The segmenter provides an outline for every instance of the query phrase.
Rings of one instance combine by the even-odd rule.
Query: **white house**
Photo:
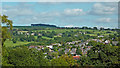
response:
[[[99,35],[101,36],[97,36],[100,37],[105,37],[103,35]]]
[[[111,42],[108,40],[105,41],[106,44]]]
[[[52,49],[54,47],[51,45],[47,46],[45,46]]]
[[[36,33],[31,33],[31,35],[34,35]]]

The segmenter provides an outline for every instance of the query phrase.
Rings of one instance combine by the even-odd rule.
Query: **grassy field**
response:
[[[47,39],[51,39],[51,40],[55,38],[51,38],[44,36],[42,36],[42,38]]]
[[[53,39],[55,38],[51,38],[44,36],[42,36],[43,39]],[[35,37],[36,40],[37,38],[37,36],[33,36]]]
[[[47,32],[47,31],[51,32],[54,31],[58,33],[62,32],[61,33],[68,31],[76,31],[81,29],[54,29],[52,30],[34,30],[33,32],[39,31],[38,32],[44,31]]]
[[[37,36],[33,36],[35,37],[36,40],[37,38]]]
[[[94,30],[94,33],[106,33],[108,31],[112,33],[118,33],[115,31],[106,30],[104,31],[95,30],[83,29],[54,29],[50,30],[34,30],[33,32],[39,31],[38,32],[44,31],[47,32],[47,31],[51,32],[54,31],[58,33],[63,32],[61,33],[68,31],[83,31],[81,32],[92,31],[93,32]]]
[[[11,42],[13,41],[7,40],[5,42],[5,47],[11,47],[20,46],[31,43],[33,42],[22,42],[18,41],[15,43]]]
[[[84,35],[97,36],[98,32],[100,35],[108,36],[109,34],[114,35],[115,34],[119,34],[115,31],[105,30],[102,31],[96,30],[82,29],[53,29],[49,30],[35,30],[31,32],[34,32],[39,31],[37,32],[45,31],[45,32],[49,31],[50,32],[55,31],[57,33],[63,33],[67,31],[69,32],[74,31],[78,31],[87,32],[87,31],[92,33],[90,34],[91,33],[87,33]],[[15,43],[11,42],[13,41],[7,40],[6,39],[5,45],[6,47],[10,47],[21,46],[27,44],[32,43],[34,42],[26,42],[28,41],[24,42],[18,41]],[[43,39],[47,39],[52,40],[56,37],[57,37],[59,36],[54,36],[54,38],[50,38],[45,36],[42,36]],[[29,32],[27,31],[19,31],[22,32]],[[37,36],[33,36],[35,37],[36,40],[37,38]],[[111,32],[112,33],[107,33],[107,32]],[[60,35],[59,37],[61,37]]]

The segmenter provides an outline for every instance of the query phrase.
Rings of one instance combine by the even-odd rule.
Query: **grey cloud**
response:
[[[95,15],[110,15],[117,14],[117,12],[118,8],[116,7],[118,7],[117,4],[118,3],[96,3],[92,6],[94,7],[89,11],[88,10],[88,14]]]
[[[79,16],[87,14],[82,10],[84,9],[77,8],[75,9],[65,9],[64,11],[64,15],[71,16]]]
[[[24,24],[22,23],[26,24],[39,23],[47,23],[53,20],[53,18],[42,18],[31,16],[33,17],[23,17],[15,19],[16,21],[17,19],[17,24]]]
[[[94,21],[97,23],[116,23],[117,20],[112,18],[98,18],[98,19]]]
[[[36,14],[35,13],[32,9],[22,8],[17,8],[5,9],[3,7],[2,13],[9,16],[9,18],[14,18],[22,16],[27,16],[28,14],[28,16]]]
[[[78,18],[74,17],[75,18],[72,17],[70,18],[62,18],[60,19],[62,23],[63,22],[67,23],[71,24],[70,23],[72,24],[75,23],[73,24],[78,23],[85,21],[83,19],[76,17]]]

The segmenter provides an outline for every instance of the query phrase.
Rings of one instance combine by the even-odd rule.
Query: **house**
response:
[[[38,48],[36,49],[40,51],[41,49],[42,48]]]
[[[22,34],[24,33],[19,31],[18,34]]]
[[[97,39],[92,39],[93,41],[97,41]]]
[[[72,54],[76,54],[76,50],[78,49],[74,48],[71,48],[73,49],[69,52]]]
[[[68,47],[73,47],[71,45]]]
[[[35,46],[31,45],[31,46],[28,47],[30,48],[37,48],[37,46]]]
[[[75,55],[78,56],[82,56],[80,55]]]
[[[45,54],[49,54],[47,53],[42,53]]]
[[[92,46],[86,46],[89,48],[94,47]]]
[[[29,48],[34,48],[36,46],[29,46]]]
[[[105,37],[103,35],[99,35],[101,36],[97,36],[100,37]]]
[[[79,60],[80,58],[80,56],[73,56],[73,59]]]
[[[89,42],[85,42],[86,46],[88,43]]]
[[[44,46],[39,46],[37,47],[42,49],[43,47]]]
[[[99,39],[99,42],[101,42],[103,41]]]
[[[31,33],[31,35],[34,35],[36,33]]]
[[[25,32],[25,35],[29,35],[29,32]]]
[[[57,34],[57,36],[62,36],[62,33],[58,33],[60,34]]]
[[[73,35],[76,37],[78,37],[78,35]]]
[[[63,46],[59,43],[54,43],[56,44],[51,44],[54,45]]]
[[[97,38],[97,42],[100,42],[99,38],[98,40]]]
[[[47,46],[45,46],[51,49],[53,49],[53,46],[51,45]]]
[[[63,49],[63,48],[59,48],[58,51],[64,50]]]
[[[106,40],[105,43],[106,44],[110,43],[110,41],[108,40]]]
[[[83,47],[82,49],[81,49],[83,53],[84,51]]]
[[[76,41],[73,42],[78,43],[82,41],[80,40]]]
[[[26,35],[29,35],[29,33],[26,33]]]
[[[50,52],[55,52],[53,50],[49,49]]]
[[[65,43],[69,45],[72,43],[70,42]]]
[[[42,46],[36,46],[32,45],[28,47],[30,48],[34,48],[38,50],[44,49],[44,47]]]
[[[70,50],[71,49],[67,49],[63,52],[65,52],[66,55]]]
[[[100,40],[103,41],[104,41],[104,39]]]
[[[38,36],[42,36],[43,35],[39,33]]]
[[[117,45],[118,43],[118,41],[112,41],[112,43],[113,45]]]
[[[77,47],[79,46],[77,45],[73,45]]]
[[[87,53],[86,49],[84,52],[81,53],[84,55],[88,54]]]
[[[78,32],[81,34],[82,34],[82,32]]]
[[[66,44],[70,45],[71,44],[75,44],[77,42],[74,41],[72,42],[67,42]]]
[[[84,44],[81,43],[77,45],[81,46],[80,47]]]

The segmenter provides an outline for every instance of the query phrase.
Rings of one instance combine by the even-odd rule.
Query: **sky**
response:
[[[13,21],[13,25],[16,26],[30,26],[32,24],[37,24],[41,23],[44,24],[48,24],[55,25],[63,27],[81,27],[85,26],[90,27],[96,27],[113,28],[118,28],[118,3],[116,2],[3,2],[2,5],[2,14],[6,15],[10,18],[9,19]]]

